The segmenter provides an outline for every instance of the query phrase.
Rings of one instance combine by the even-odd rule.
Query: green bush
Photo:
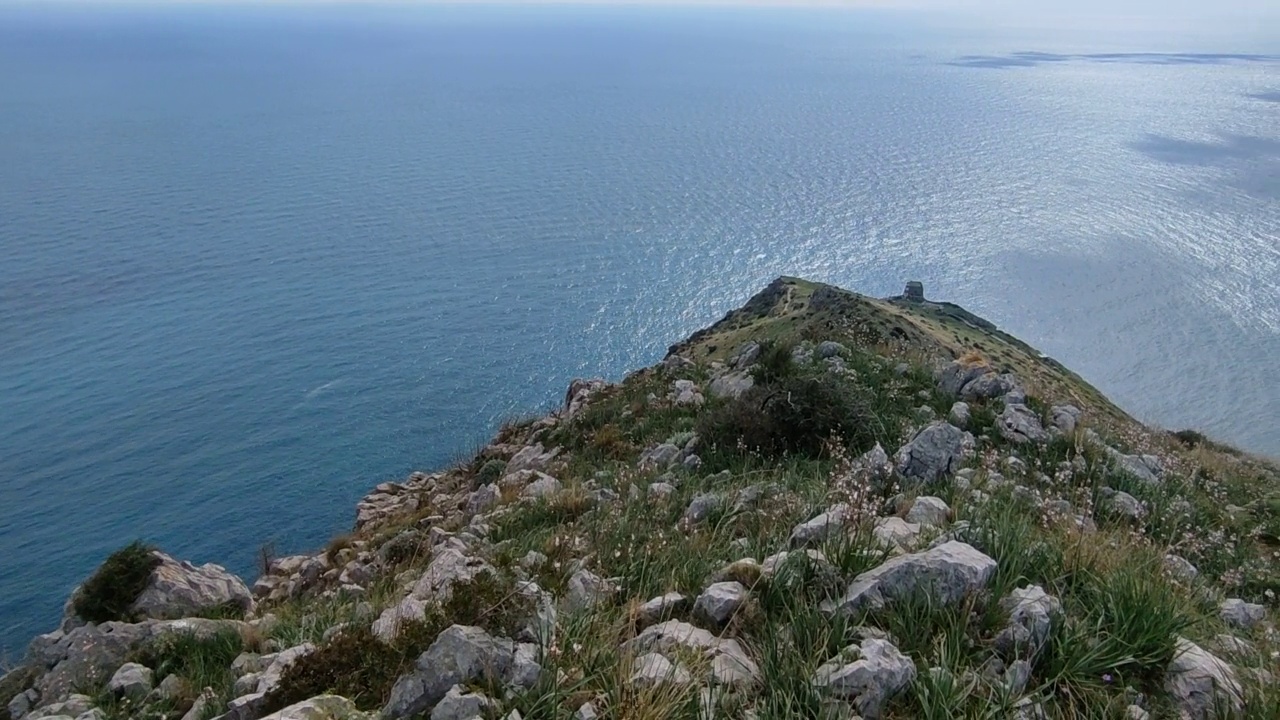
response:
[[[130,607],[146,587],[152,572],[162,562],[153,553],[153,548],[137,540],[111,554],[98,569],[81,587],[74,600],[73,609],[80,618],[95,623],[114,621],[131,621],[135,619]]]
[[[833,438],[856,450],[864,449],[874,443],[868,411],[863,400],[853,387],[840,379],[825,374],[798,374],[779,377],[767,384],[758,384],[737,398],[711,408],[698,419],[697,432],[703,443],[719,450],[731,452],[740,448],[770,457],[796,453],[812,456],[820,456]]]
[[[506,462],[499,459],[490,459],[484,463],[476,474],[476,482],[477,486],[481,486],[496,482],[502,475],[506,467]]]
[[[794,344],[767,340],[761,343],[760,353],[755,364],[751,368],[751,373],[756,383],[766,385],[794,375],[797,369],[793,355],[795,348]]]
[[[274,712],[295,703],[321,694],[334,693],[349,697],[360,709],[370,710],[380,707],[386,700],[394,683],[400,675],[411,671],[414,659],[430,645],[439,629],[426,623],[410,623],[401,627],[401,635],[395,644],[387,644],[378,639],[367,624],[361,623],[344,629],[314,651],[299,658],[286,668],[277,687],[266,695],[264,712]]]

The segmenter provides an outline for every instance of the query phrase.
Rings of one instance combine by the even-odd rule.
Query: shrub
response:
[[[131,606],[146,587],[152,572],[161,562],[153,553],[155,549],[139,541],[135,541],[111,554],[98,569],[81,587],[76,595],[73,605],[74,612],[84,620],[95,623],[114,621],[131,621],[135,619]]]
[[[751,369],[751,373],[756,383],[766,385],[793,375],[797,369],[793,354],[795,349],[794,344],[767,340],[761,343],[760,353],[756,362]]]
[[[378,553],[380,559],[386,567],[394,568],[430,555],[431,547],[429,541],[421,531],[413,530],[401,532],[388,540],[379,548]]]
[[[476,485],[481,486],[493,483],[500,479],[506,467],[506,462],[499,459],[490,459],[484,463],[476,474]]]
[[[817,456],[825,451],[828,441],[833,438],[858,451],[874,443],[865,403],[852,386],[836,378],[816,374],[781,377],[769,384],[754,386],[738,398],[714,407],[699,419],[697,432],[703,442],[724,452],[741,447],[770,457],[794,453]]]
[[[367,624],[362,623],[344,629],[314,651],[299,658],[285,669],[279,684],[264,698],[265,712],[272,712],[317,695],[335,693],[349,698],[361,709],[371,710],[380,706],[386,699],[397,678],[410,670],[415,659],[433,640],[435,627],[428,627],[426,623],[410,623],[401,627],[401,635],[395,644],[384,643],[374,635]]]
[[[630,442],[626,439],[618,425],[614,423],[609,423],[599,428],[591,437],[591,447],[607,459],[620,460],[627,458],[634,450]]]

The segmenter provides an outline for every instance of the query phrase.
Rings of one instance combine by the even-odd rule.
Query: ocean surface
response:
[[[1171,428],[1194,427],[1257,452],[1280,454],[1280,34],[1237,41],[1148,33],[997,33],[891,13],[747,9],[501,8],[59,8],[0,5],[0,646],[16,658],[31,635],[54,628],[66,593],[112,549],[139,536],[195,562],[216,561],[251,577],[260,544],[285,552],[313,549],[351,525],[356,500],[374,484],[462,457],[508,416],[551,406],[574,376],[614,377],[660,359],[669,344],[719,317],[779,274],[804,275],[879,296],[899,293],[906,279],[922,279],[929,297],[957,301],[1066,363],[1139,417]]]

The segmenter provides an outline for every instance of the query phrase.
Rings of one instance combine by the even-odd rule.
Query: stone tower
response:
[[[922,282],[918,281],[908,281],[903,294],[903,298],[908,301],[917,302],[924,302],[924,291]]]

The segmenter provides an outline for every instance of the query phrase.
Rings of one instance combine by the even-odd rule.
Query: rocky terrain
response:
[[[185,563],[138,543],[118,551],[68,599],[62,626],[33,640],[26,656],[0,679],[0,720],[156,718],[258,720],[541,718],[866,718],[1280,718],[1280,635],[1276,630],[1280,561],[1280,473],[1274,465],[1190,433],[1143,427],[1063,366],[953,304],[924,301],[922,288],[884,301],[797,279],[780,278],[718,323],[673,346],[664,361],[617,382],[574,381],[559,411],[509,423],[475,457],[449,468],[379,485],[358,506],[353,530],[313,555],[263,558],[263,573],[251,586],[217,566]]]

